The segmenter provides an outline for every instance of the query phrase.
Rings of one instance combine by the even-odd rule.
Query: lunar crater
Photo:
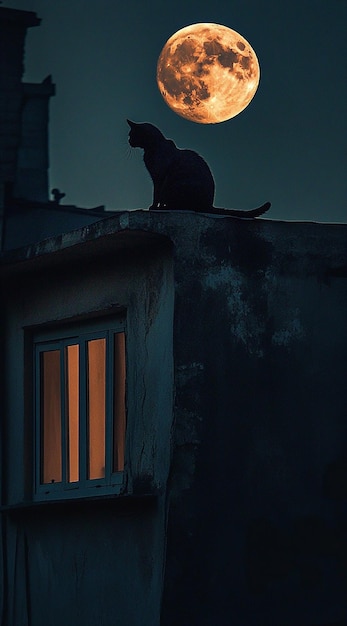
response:
[[[173,35],[166,43],[158,59],[157,72],[157,82],[161,95],[172,110],[189,120],[201,123],[216,123],[232,118],[246,108],[257,90],[260,74],[259,64],[254,50],[242,35],[222,25],[202,23],[185,27]]]

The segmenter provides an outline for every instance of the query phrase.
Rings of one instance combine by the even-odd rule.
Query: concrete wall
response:
[[[347,610],[345,588],[347,572],[346,534],[347,458],[347,323],[347,232],[345,226],[234,221],[197,218],[195,224],[181,217],[186,235],[177,242],[174,354],[176,383],[174,454],[171,472],[166,578],[162,618],[162,626],[230,626],[290,626],[347,623]]]
[[[23,354],[23,327],[118,303],[126,304],[135,359],[130,412],[134,419],[128,440],[130,493],[157,492],[156,498],[120,498],[96,507],[94,502],[41,507],[39,513],[31,506],[5,512],[5,610],[9,625],[73,623],[140,626],[298,626],[346,624],[346,486],[347,428],[346,415],[347,327],[347,226],[337,225],[248,221],[190,213],[137,211],[117,215],[82,229],[9,254],[3,259],[4,293],[7,304],[6,357],[7,417],[4,441],[6,475],[4,501],[8,506],[24,499],[30,504],[30,411],[19,383],[25,378]],[[172,354],[174,359],[174,388],[172,384]],[[171,406],[172,390],[174,394],[173,423]]]
[[[116,242],[100,242],[93,252],[82,245],[74,258],[67,258],[63,252],[48,263],[34,264],[30,271],[12,277],[6,285],[6,373],[7,419],[3,485],[3,501],[8,507],[4,514],[5,574],[3,619],[7,626],[81,624],[125,625],[159,624],[165,552],[165,494],[170,458],[170,432],[172,425],[173,364],[172,359],[173,295],[172,255],[169,244],[151,240],[151,247],[140,241],[136,249],[119,249]],[[30,327],[49,321],[55,321],[120,306],[127,309],[128,410],[125,495],[116,498],[55,504],[45,503],[38,508],[31,503],[33,458],[30,356]]]

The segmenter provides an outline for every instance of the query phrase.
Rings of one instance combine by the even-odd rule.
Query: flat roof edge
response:
[[[152,241],[177,240],[178,237],[184,239],[191,232],[201,229],[210,228],[212,224],[220,228],[224,222],[238,224],[270,240],[274,238],[283,237],[283,239],[302,236],[327,237],[333,235],[339,239],[345,237],[347,251],[347,224],[336,224],[313,222],[291,222],[258,218],[253,220],[189,211],[174,211],[139,209],[114,212],[110,215],[105,214],[97,221],[70,231],[21,247],[3,252],[0,257],[0,267],[6,267],[11,266],[82,245],[89,242],[110,237],[119,240],[121,248],[132,247],[141,239],[143,243]]]

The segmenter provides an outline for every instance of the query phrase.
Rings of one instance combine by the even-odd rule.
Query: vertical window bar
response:
[[[67,426],[66,421],[67,417],[66,412],[66,373],[65,352],[64,345],[65,344],[61,343],[60,348],[60,397],[61,429],[61,451],[62,473],[62,482],[66,485],[67,471],[67,448],[66,444],[67,436]]]
[[[112,337],[112,332],[108,331],[106,335],[107,339],[106,348],[106,413],[105,433],[106,441],[105,453],[106,457],[105,470],[105,477],[108,483],[110,482],[112,469],[112,459],[113,455],[112,444],[113,431],[112,422],[109,418],[110,410],[112,410],[113,402],[113,386],[110,374],[112,372],[113,362],[113,346],[111,341]]]
[[[113,374],[114,386],[113,413],[113,472],[124,471],[125,451],[126,415],[126,362],[125,339],[125,332],[114,333],[114,361]]]
[[[42,454],[43,450],[41,432],[41,357],[39,348],[36,345],[34,369],[35,373],[35,406],[34,410],[35,416],[35,451],[36,453],[35,458],[35,486],[38,487],[41,481]]]

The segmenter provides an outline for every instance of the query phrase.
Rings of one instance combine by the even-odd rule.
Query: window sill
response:
[[[80,510],[83,507],[87,509],[91,507],[108,507],[123,509],[135,509],[146,504],[149,505],[157,500],[158,493],[151,493],[138,495],[126,494],[118,494],[96,495],[77,497],[71,497],[55,499],[23,501],[18,503],[0,506],[0,514],[6,514],[13,515],[27,512],[41,510],[39,511],[48,510],[47,511],[67,508],[72,509],[77,506]]]
[[[117,496],[124,495],[124,472],[119,472],[112,485],[103,484],[98,483],[98,481],[89,481],[89,484],[83,484],[71,483],[68,487],[58,483],[54,484],[41,485],[33,495],[33,502],[42,502],[64,500],[72,500],[88,498],[98,498],[102,496],[112,497]]]

